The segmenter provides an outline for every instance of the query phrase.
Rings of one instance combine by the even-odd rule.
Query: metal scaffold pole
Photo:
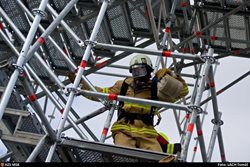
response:
[[[212,66],[211,66],[208,74],[209,80],[209,84],[211,91],[212,101],[214,114],[214,118],[212,121],[213,125],[214,123],[214,129],[213,131],[215,134],[213,138],[212,136],[210,142],[211,140],[210,146],[208,152],[208,160],[211,161],[212,154],[215,141],[217,134],[219,146],[221,157],[221,161],[224,162],[226,161],[226,159],[224,147],[222,135],[221,129],[221,125],[223,125],[223,120],[222,122],[221,117],[222,113],[220,112],[219,112],[217,100],[216,93],[215,85],[214,76],[212,72],[213,70]]]
[[[74,121],[74,124],[70,124],[64,128],[64,131],[67,130],[67,127],[73,128],[72,127],[75,129],[76,127],[79,128],[79,125],[77,124],[81,124],[83,127],[95,141],[99,141],[95,135],[90,129],[83,121],[79,121],[80,117],[79,116],[73,108],[71,108],[70,112],[71,110],[72,114],[79,120]],[[61,100],[66,104],[67,102],[66,100],[60,92],[56,91],[56,93],[60,99]],[[86,137],[81,137],[87,139],[88,139],[88,137],[84,135]],[[88,115],[87,117],[89,117]]]
[[[102,108],[95,110],[97,111],[94,111],[87,115],[81,118],[76,121],[76,124],[79,124],[88,120],[103,113],[109,109],[105,106],[104,107],[100,107]],[[72,126],[70,125],[68,125],[64,127],[64,131],[65,131],[71,128]],[[98,140],[97,138],[96,140]]]
[[[77,67],[73,62],[66,54],[58,45],[54,39],[50,36],[48,36],[48,40],[52,42],[52,43],[55,47],[63,56],[62,56],[67,63],[72,69],[77,70]],[[83,47],[84,46],[84,42],[77,36],[67,24],[64,20],[61,20],[60,22],[61,24],[65,29],[74,39],[79,46],[79,47]],[[20,0],[17,0],[17,2],[28,15],[33,21],[34,18],[27,8],[25,6]],[[51,12],[54,17],[58,17],[58,14],[48,3],[47,8],[48,9],[50,13]],[[83,79],[85,83],[87,83],[90,88],[95,91],[96,91],[94,87],[88,80],[85,76],[82,76],[82,80]],[[55,78],[52,72],[52,77],[53,77],[56,82],[57,80],[58,85],[60,85],[63,90],[66,87],[60,82],[58,82],[58,78],[56,76]],[[39,24],[39,28],[44,34],[45,30],[41,25],[40,26]],[[42,58],[38,57],[40,61],[40,59]],[[51,74],[50,70],[49,73],[50,74]],[[36,53],[35,56],[37,57]]]
[[[77,88],[79,84],[83,73],[87,64],[88,59],[90,55],[91,50],[93,43],[96,38],[98,32],[105,13],[109,2],[108,0],[104,0],[102,4],[101,8],[96,21],[87,46],[81,62],[78,69],[76,77],[73,84],[72,90],[69,95],[68,100],[66,104],[65,109],[63,113],[57,129],[57,138],[59,141],[61,137],[61,133],[65,124],[66,119],[68,116],[71,105],[72,105],[75,94],[73,90]],[[46,162],[50,162],[51,160],[57,144],[56,141],[51,147],[49,151],[49,153],[46,159]]]
[[[205,63],[203,67],[203,70],[201,74],[201,78],[197,92],[197,95],[195,99],[194,100],[194,107],[191,108],[191,112],[192,112],[190,120],[186,130],[186,132],[183,147],[183,149],[181,153],[181,159],[184,161],[186,161],[188,152],[188,149],[195,124],[196,124],[197,132],[198,136],[200,136],[201,140],[199,140],[202,153],[202,155],[203,161],[207,161],[206,153],[204,149],[205,149],[204,145],[204,141],[200,127],[200,123],[197,126],[197,122],[201,122],[200,121],[198,116],[199,112],[201,112],[200,104],[205,86],[209,69],[212,63],[210,58],[213,54],[213,49],[210,48],[208,51],[209,52],[204,54],[206,55],[203,55],[205,59]]]
[[[205,117],[207,115],[207,111],[208,105],[210,103],[206,103],[206,105],[205,105],[203,110],[204,112],[202,116],[201,125],[205,124],[204,123]],[[195,156],[197,152],[197,147],[199,143],[199,140],[196,139],[195,145],[193,149],[193,154],[191,163],[192,162],[194,162]],[[215,71],[214,69],[213,74],[215,74],[217,68],[217,64],[216,62]],[[208,98],[211,93],[209,92],[208,92],[207,95]],[[208,162],[210,162],[209,159],[208,157]]]
[[[28,84],[28,81],[26,80],[27,75],[25,71],[24,70],[19,73],[23,76],[20,78],[23,78],[24,76],[25,80],[24,85],[26,85],[25,87],[29,98],[33,100],[31,101],[35,103],[34,104],[35,108],[37,108],[36,112],[38,112],[38,114],[41,118],[42,119],[44,124],[47,129],[48,133],[52,140],[56,140],[55,135],[53,130],[47,121],[47,118],[46,120],[45,116],[41,110],[42,110],[39,104],[36,100],[36,97],[34,93]],[[6,36],[1,31],[1,35],[6,41],[8,45],[9,45],[16,55],[19,55],[18,51],[15,48]],[[27,69],[31,72],[32,72],[33,76],[37,77],[35,73],[34,73],[32,69],[29,65],[30,64],[26,64]]]
[[[169,14],[169,18],[168,18],[169,20],[166,25],[166,27],[164,31],[165,31],[164,34],[161,45],[162,48],[165,49],[166,41],[170,40],[169,39],[169,38],[171,31],[170,32],[171,28],[171,27],[175,19],[176,18],[175,13],[176,8],[180,1],[181,0],[174,0],[173,3],[173,4],[171,8],[171,10]]]
[[[226,90],[230,88],[237,83],[243,79],[250,75],[250,71],[249,71],[245,73],[238,78],[233,81],[221,89],[216,92],[216,96],[217,96],[225,92]],[[212,96],[209,97],[201,102],[201,105],[204,105],[205,104],[212,99]]]
[[[64,111],[62,110],[64,110],[62,105],[58,103],[58,102],[48,89],[43,83],[32,69],[28,64],[24,65],[26,66],[29,72],[35,78],[36,82],[38,82],[41,87],[46,93],[48,96],[56,106],[61,113]],[[71,117],[67,118],[67,119],[76,131],[79,136],[84,139],[87,139],[87,137],[75,124],[72,118]],[[2,33],[1,35],[3,36],[5,40],[17,56],[19,56],[18,52],[8,39],[8,38],[4,36],[6,35]],[[9,19],[9,22],[19,35],[21,39],[23,39],[25,42],[25,39],[23,35],[21,33]],[[43,60],[39,59],[40,57],[41,56],[36,56],[41,63],[42,64],[43,64]],[[54,76],[54,74],[53,72],[49,72],[53,75],[51,76]],[[3,14],[4,13],[1,9],[1,13]],[[46,70],[51,71],[47,68],[44,69],[48,69]],[[45,125],[48,126],[49,126],[49,124]],[[57,77],[53,77],[56,78],[57,80]],[[44,65],[45,67],[47,66],[45,65]],[[7,18],[6,16],[5,18]],[[59,83],[61,83],[60,81]]]
[[[215,25],[227,18],[231,15],[236,13],[240,10],[245,6],[245,3],[242,3],[242,4],[227,13],[222,17],[221,17],[208,25],[207,25],[199,31],[194,33],[194,34],[191,35],[187,38],[175,46],[175,48],[179,48],[180,47],[187,42],[198,36],[201,36],[203,32]],[[248,3],[250,2],[245,2]]]
[[[62,105],[60,104],[59,103],[51,93],[41,80],[36,74],[33,70],[28,63],[24,66],[28,69],[28,71],[31,75],[41,87],[46,93],[51,100],[56,106],[58,110],[58,111],[63,112],[63,110],[64,110]],[[13,45],[2,31],[0,31],[1,32],[1,36],[3,37],[6,42],[17,56],[19,56],[19,54],[15,47]],[[84,135],[81,131],[75,124],[72,118],[70,117],[69,116],[68,120],[72,125],[73,127],[79,135],[80,136],[82,137],[80,138],[85,138],[85,139],[87,138],[86,135]],[[32,93],[32,94],[36,95],[33,93]]]
[[[4,93],[2,96],[2,99],[0,103],[0,121],[2,118],[3,114],[8,102],[11,95],[11,93],[18,77],[20,70],[21,69],[22,69],[25,62],[27,58],[27,54],[30,46],[33,40],[38,27],[39,23],[42,18],[42,14],[44,14],[44,11],[46,6],[48,2],[48,0],[42,0],[38,9],[36,12],[37,13],[30,29],[26,40],[20,53],[20,57],[18,58],[17,63],[15,66],[16,69],[15,70],[11,77]]]
[[[46,142],[46,137],[47,139],[48,135],[43,135],[45,136],[41,138],[39,142],[30,155],[26,161],[27,162],[34,162],[34,160],[37,156],[39,153],[43,148]]]
[[[50,78],[52,78],[57,84],[58,85],[62,88],[65,87],[55,74],[54,74],[52,70],[48,68],[48,66],[37,52],[34,55],[35,57],[39,62],[50,76]],[[24,42],[26,41],[26,39],[22,33],[13,22],[7,15],[1,7],[0,8],[0,13],[2,17],[3,17],[13,30],[20,39]]]
[[[116,104],[117,106],[117,101],[113,101],[112,106],[109,112],[105,122],[104,127],[101,134],[100,141],[101,142],[103,142],[104,143],[106,139],[108,133],[109,127],[110,127],[114,112],[115,112]]]
[[[79,0],[71,0],[60,13],[55,19],[47,28],[38,39],[32,46],[29,50],[27,54],[27,58],[26,58],[24,63],[25,63],[33,56],[34,52],[36,52],[39,47],[44,44],[45,40],[56,28],[60,23],[62,19],[66,16],[78,1]]]
[[[246,71],[240,76],[238,72],[249,59],[250,41],[249,0],[215,1],[203,0],[69,0],[0,0],[0,141],[1,152],[3,143],[5,151],[0,156],[1,162],[122,162],[158,162],[172,156],[179,162],[210,162],[217,161],[226,162],[237,159],[234,152],[226,153],[228,141],[222,134],[226,136],[232,132],[228,129],[231,119],[230,112],[224,112],[225,106],[230,109],[230,105],[237,104],[236,99],[233,104],[227,103],[229,93],[234,93],[230,88],[249,76],[250,72],[248,66],[244,67]],[[152,127],[156,132],[154,137],[158,140],[164,132],[169,140],[168,146],[161,145],[163,152],[154,151],[142,148],[143,143],[132,143],[133,147],[117,144],[121,138],[116,132],[121,127],[123,132],[127,130],[140,134],[131,136],[138,142],[143,134],[154,135],[146,128],[135,128],[138,123],[134,119],[147,124],[148,111],[154,123],[158,115],[158,122]],[[139,68],[134,71],[131,56],[148,56],[152,63],[149,82],[153,84],[147,87],[135,85],[140,79],[135,78],[135,73]],[[176,91],[179,96],[174,98],[165,90],[161,92],[163,82],[173,82],[166,80],[168,74],[183,84],[175,83],[167,88],[172,91]],[[131,79],[126,96],[122,94],[124,83],[127,78]],[[224,68],[231,67],[233,62],[234,68],[231,75],[224,76]],[[245,119],[242,109],[238,109],[237,119]],[[213,68],[220,64],[221,69],[216,71],[216,79]],[[114,126],[124,122],[130,125],[126,126]],[[240,64],[233,61],[236,59],[243,58]],[[241,150],[249,145],[237,145]],[[222,87],[222,82],[230,81],[226,86]],[[159,97],[166,92],[167,98]],[[121,106],[125,113],[120,116]],[[142,76],[150,73],[146,67],[146,71]],[[181,87],[180,93],[174,86]],[[245,155],[241,154],[240,158],[247,159]],[[118,104],[125,102],[124,106]]]
[[[98,48],[103,48],[115,50],[122,51],[124,51],[132,53],[139,53],[152,55],[161,56],[169,58],[171,57],[174,58],[180,58],[190,60],[201,60],[200,56],[196,54],[184,53],[173,52],[164,50],[161,51],[157,50],[143,48],[131,47],[127,46],[123,46],[112,44],[113,45],[109,44],[99,43],[95,43],[95,47]]]

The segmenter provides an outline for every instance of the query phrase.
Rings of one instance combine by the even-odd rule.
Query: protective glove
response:
[[[74,81],[76,77],[75,73],[69,72],[67,70],[66,74],[71,82],[72,83],[74,83]],[[81,79],[80,84],[81,89],[88,90],[89,90],[89,88],[87,84],[83,82],[83,79],[82,81]]]
[[[157,79],[159,80],[163,79],[161,78],[167,74],[171,76],[172,76],[172,71],[170,69],[166,68],[161,68],[163,69],[158,70],[155,75],[156,75]]]

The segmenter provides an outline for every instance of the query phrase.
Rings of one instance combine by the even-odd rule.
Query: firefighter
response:
[[[104,93],[121,95],[145,99],[157,100],[169,102],[174,102],[188,94],[188,88],[186,83],[180,76],[175,74],[170,70],[166,68],[160,70],[156,73],[154,78],[151,80],[151,74],[153,71],[153,66],[151,61],[149,57],[145,55],[135,55],[131,60],[129,64],[129,72],[133,75],[125,79],[117,81],[112,87],[103,88],[95,86],[96,90]],[[160,114],[157,114],[157,108],[153,106],[141,104],[126,102],[119,102],[118,117],[117,121],[112,125],[111,130],[114,144],[119,145],[130,147],[156,151],[162,152],[162,148],[157,139],[158,134],[154,127],[154,116]],[[73,82],[76,75],[69,74],[69,79]],[[81,80],[83,90],[84,89],[89,89],[87,85]],[[95,98],[91,97],[90,100],[98,100]]]

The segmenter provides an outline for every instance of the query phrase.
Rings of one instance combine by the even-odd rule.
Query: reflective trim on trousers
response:
[[[167,148],[167,152],[165,153],[173,154],[174,152],[174,144],[168,144]]]
[[[120,130],[125,130],[129,131],[133,133],[148,134],[154,136],[158,136],[158,135],[157,131],[153,129],[143,128],[132,128],[125,125],[113,125],[111,129],[112,132]]]

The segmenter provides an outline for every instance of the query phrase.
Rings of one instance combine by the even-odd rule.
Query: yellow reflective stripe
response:
[[[126,125],[113,125],[111,129],[111,131],[123,130],[127,130],[131,132],[143,134],[149,134],[154,136],[158,136],[158,135],[157,131],[153,129],[143,128],[132,128]]]
[[[185,85],[181,91],[179,96],[178,97],[169,99],[169,102],[172,103],[176,102],[176,101],[185,96],[189,93],[189,90],[187,85]]]
[[[181,93],[179,94],[183,95],[188,93],[189,92],[188,87],[186,84],[181,91]]]
[[[151,106],[149,105],[143,105],[139,104],[131,103],[125,101],[124,103],[124,107],[125,105],[138,108],[142,108],[147,110],[151,110]]]
[[[173,155],[174,151],[174,144],[170,144],[171,146],[171,152]]]
[[[109,89],[110,88],[106,87],[102,89],[102,93],[108,93]]]
[[[174,152],[174,144],[168,144],[167,148],[167,152],[165,153],[173,154]]]
[[[132,128],[126,125],[115,125],[111,128],[115,130],[120,129],[128,130],[134,132],[150,132],[154,133],[158,135],[156,131],[157,130],[145,128]]]
[[[159,131],[159,135],[161,135],[169,144],[169,139],[168,138],[164,133],[160,132]]]

